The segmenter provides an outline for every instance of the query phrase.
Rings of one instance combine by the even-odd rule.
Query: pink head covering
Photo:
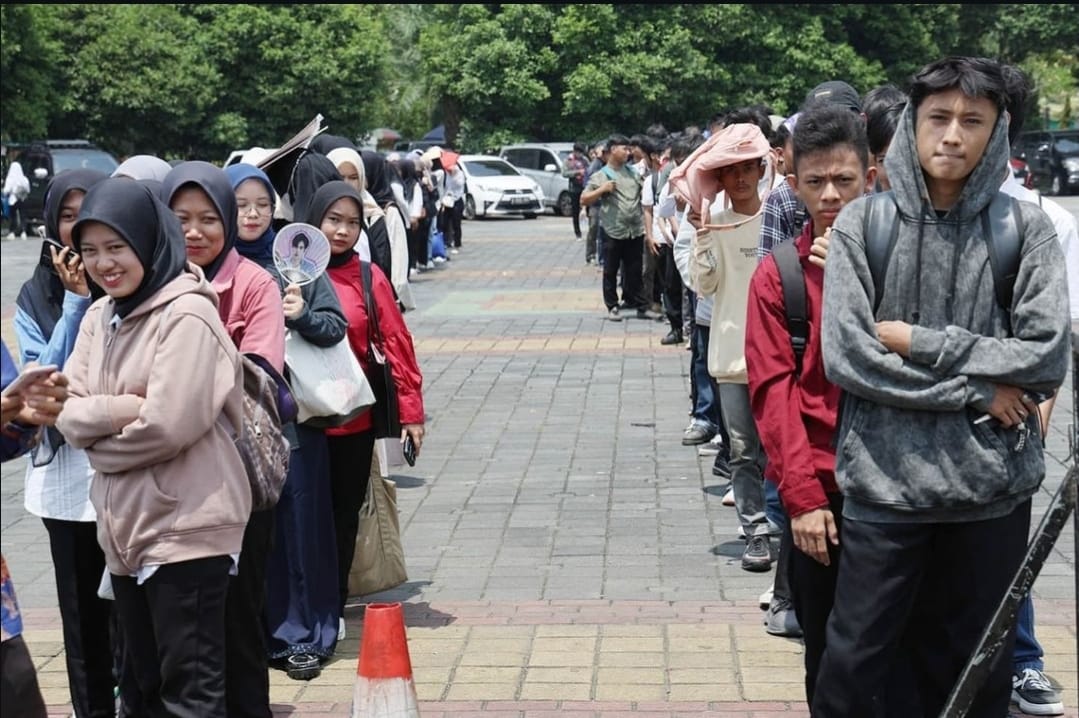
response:
[[[715,170],[721,167],[767,156],[770,152],[770,144],[756,124],[740,123],[725,127],[711,136],[670,173],[669,180],[673,192],[684,199],[690,206],[700,211],[703,221],[708,222],[707,210],[720,190],[720,184]]]

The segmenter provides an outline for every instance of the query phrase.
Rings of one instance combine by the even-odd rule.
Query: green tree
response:
[[[29,5],[5,4],[0,7],[0,77],[2,81],[2,109],[0,127],[0,139],[7,141],[46,137],[51,109],[50,100],[56,97],[55,86],[52,80],[55,74],[57,52],[49,47],[48,40],[38,19],[38,8]]]

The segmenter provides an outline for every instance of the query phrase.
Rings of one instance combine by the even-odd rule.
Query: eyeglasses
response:
[[[271,213],[272,209],[272,205],[268,204],[239,204],[237,206],[239,215],[242,216],[249,214],[252,210],[259,215],[266,215]]]

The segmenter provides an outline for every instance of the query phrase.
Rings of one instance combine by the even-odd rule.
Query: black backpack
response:
[[[1015,281],[1018,270],[1024,233],[1021,213],[1014,198],[999,191],[989,205],[980,214],[984,236],[989,237],[988,250],[997,303],[1010,316]],[[900,221],[893,191],[869,195],[863,225],[867,259],[875,287],[874,312],[881,301],[886,271],[898,236]],[[772,254],[776,262],[783,292],[786,318],[796,365],[795,376],[801,376],[802,360],[808,340],[808,324],[804,275],[794,242],[785,242],[774,247]]]

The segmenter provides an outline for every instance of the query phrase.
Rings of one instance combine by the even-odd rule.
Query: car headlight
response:
[[[533,186],[533,191],[537,197],[542,200],[544,197],[543,191],[539,185],[534,183]]]
[[[1066,169],[1071,172],[1075,172],[1079,171],[1079,157],[1073,157],[1071,158],[1066,158],[1063,160],[1063,164]]]

